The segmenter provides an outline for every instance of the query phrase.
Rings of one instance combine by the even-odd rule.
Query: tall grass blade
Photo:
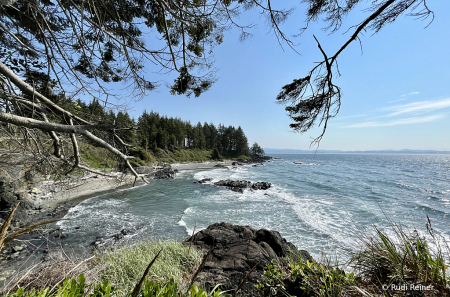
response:
[[[195,225],[193,230],[192,235],[190,239],[189,249],[188,250],[188,254],[190,253],[191,245],[192,247],[192,242],[195,230],[196,230],[197,222],[195,222]]]
[[[156,255],[150,263],[146,269],[142,277],[134,289],[133,294],[132,292],[132,297],[137,297],[139,293],[142,286],[142,284],[145,278],[149,272],[149,271],[151,267],[154,263],[162,251],[162,248]]]

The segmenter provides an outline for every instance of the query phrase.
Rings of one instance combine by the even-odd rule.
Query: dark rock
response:
[[[19,181],[11,182],[7,182],[5,178],[0,177],[0,218],[5,221],[8,216],[10,212],[15,205],[20,202],[19,206],[14,215],[12,221],[13,226],[18,223],[22,226],[30,222],[31,220],[31,216],[28,216],[28,211],[34,209],[34,204],[33,204],[29,195],[18,189],[20,183]]]
[[[200,180],[199,180],[193,183],[195,183],[202,184],[208,181],[212,181],[214,179],[210,178],[205,178]]]
[[[157,170],[154,175],[154,179],[172,179],[175,177],[176,173],[171,167],[170,165],[165,165],[161,168],[157,169]]]
[[[267,161],[273,159],[272,157],[268,156],[251,155],[249,162],[252,163],[262,163]]]
[[[125,235],[129,235],[134,233],[135,232],[129,229],[122,229],[121,232],[121,234]]]
[[[256,182],[251,185],[252,189],[257,190],[266,190],[270,188],[271,187],[271,183],[265,182]]]
[[[117,245],[124,239],[126,235],[129,235],[134,233],[135,232],[129,229],[122,229],[119,233],[115,234],[108,238],[98,237],[97,237],[95,241],[91,243],[92,246],[99,251],[104,251],[108,248],[112,248],[116,245]]]
[[[224,186],[231,190],[235,191],[240,192],[242,193],[244,188],[250,188],[254,190],[266,190],[270,188],[271,187],[271,183],[265,182],[260,182],[252,183],[249,181],[241,181],[225,180],[221,180],[219,181],[214,183],[215,186]]]
[[[50,233],[54,234],[54,237],[57,238],[67,238],[68,236],[68,235],[63,233],[61,229],[56,229],[54,230]]]
[[[216,168],[227,168],[225,165],[221,164],[217,164],[213,166]]]
[[[117,241],[122,239],[127,235],[129,235],[135,233],[132,230],[128,229],[123,229],[120,231],[121,232],[112,236],[116,242]]]
[[[249,271],[257,264],[256,269],[250,275],[238,295],[245,296],[257,296],[259,293],[254,286],[263,278],[263,271],[266,266],[270,264],[271,260],[281,261],[281,258],[288,257],[292,257],[297,261],[299,256],[306,260],[314,261],[307,251],[299,250],[291,243],[282,238],[279,232],[262,229],[256,230],[248,226],[240,226],[227,223],[216,223],[199,232],[192,237],[186,240],[185,245],[191,244],[195,247],[205,250],[211,250],[210,254],[206,260],[205,265],[198,277],[199,281],[205,285],[208,289],[212,289],[215,285],[221,283],[221,290],[235,290]]]
[[[229,187],[229,189],[235,192],[243,193],[244,192],[242,188],[236,187]]]

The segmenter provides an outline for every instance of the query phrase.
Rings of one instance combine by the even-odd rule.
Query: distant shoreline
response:
[[[266,153],[271,155],[290,154],[340,154],[349,155],[353,154],[364,155],[446,155],[450,154],[450,151],[412,151],[414,150],[408,151],[401,151],[403,150],[397,151],[334,151],[330,150],[330,151],[325,150],[311,151],[306,151],[301,150],[297,151],[285,150],[287,151],[281,150],[277,151],[268,149]]]

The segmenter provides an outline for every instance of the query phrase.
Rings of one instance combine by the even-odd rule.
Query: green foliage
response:
[[[353,273],[346,273],[341,269],[332,267],[329,263],[325,265],[315,262],[306,261],[301,260],[297,263],[291,260],[287,267],[283,267],[273,260],[265,269],[264,274],[267,280],[259,282],[257,288],[262,292],[263,296],[319,296],[336,297],[341,296],[342,290],[350,291],[355,285],[356,278]]]
[[[84,161],[87,161],[92,168],[102,168],[109,169],[117,167],[117,160],[115,155],[107,149],[94,146],[84,142],[79,141],[79,145],[80,149],[80,154]]]
[[[253,155],[263,156],[265,153],[263,149],[255,142],[250,149],[250,153]]]
[[[108,280],[116,286],[118,293],[123,294],[132,290],[136,284],[140,279],[148,264],[155,256],[158,251],[163,249],[158,259],[151,268],[148,278],[159,284],[165,283],[172,279],[179,284],[183,284],[185,280],[182,275],[188,275],[201,262],[202,253],[194,249],[190,249],[178,243],[170,241],[146,241],[138,244],[102,254],[97,256],[94,263],[95,267],[100,267],[104,268],[98,273],[101,280]]]
[[[32,290],[28,292],[25,292],[23,287],[18,289],[15,293],[7,295],[7,297],[86,297],[105,297],[118,296],[130,297],[132,291],[120,294],[111,286],[111,282],[107,280],[93,286],[93,290],[89,294],[89,286],[85,283],[85,279],[82,273],[78,278],[78,282],[74,279],[66,278],[62,285],[58,285],[58,290],[55,292],[49,292],[49,288],[41,290]],[[231,295],[223,293],[217,286],[209,293],[202,289],[199,289],[195,284],[185,293],[179,289],[176,282],[171,278],[168,282],[161,284],[148,280],[144,281],[143,286],[138,296],[143,297],[217,297],[221,296],[226,297],[230,297]]]
[[[196,125],[192,125],[189,121],[183,121],[177,118],[169,118],[165,116],[161,116],[157,113],[153,111],[149,113],[144,111],[137,121],[137,143],[146,150],[152,150],[157,155],[158,149],[174,151],[181,149],[208,150],[218,149],[220,154],[224,154],[224,152],[231,152],[237,155],[250,155],[247,138],[241,127],[236,128],[232,126],[227,127],[220,125],[216,128],[215,124],[209,123],[201,124],[199,121]],[[161,157],[168,158],[168,156],[164,156],[160,152]]]
[[[111,285],[110,281],[105,281],[100,283],[93,286],[93,290],[88,294],[88,290],[86,290],[90,287],[86,284],[84,275],[80,274],[78,278],[78,282],[74,279],[68,277],[64,280],[62,284],[57,286],[57,290],[51,292],[49,288],[38,290],[32,289],[31,291],[25,292],[24,287],[20,288],[14,293],[7,295],[7,297],[86,297],[110,297],[114,291],[114,289]]]
[[[129,151],[129,155],[134,156],[132,157],[138,158],[145,163],[146,166],[149,162],[153,162],[156,161],[156,160],[153,155],[149,152],[145,150],[141,147],[137,147],[135,148],[134,148]],[[130,162],[132,160],[131,158]]]
[[[222,160],[223,158],[221,154],[220,154],[218,149],[216,148],[214,148],[212,152],[211,158],[215,160]]]
[[[404,284],[410,284],[433,285],[434,287],[442,290],[446,288],[449,278],[446,274],[447,266],[445,262],[443,252],[439,243],[432,233],[432,237],[437,248],[435,252],[430,249],[424,236],[419,235],[418,231],[414,230],[410,234],[405,232],[399,225],[392,225],[393,235],[389,236],[377,228],[375,230],[375,236],[364,241],[364,250],[352,256],[350,263],[360,274],[364,280],[372,283],[389,285],[393,283],[397,285]]]

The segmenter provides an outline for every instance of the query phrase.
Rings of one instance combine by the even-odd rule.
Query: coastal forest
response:
[[[119,138],[126,143],[133,146],[129,151],[135,158],[130,161],[134,166],[145,165],[150,161],[160,160],[169,162],[180,161],[195,161],[218,160],[225,158],[246,159],[250,156],[250,149],[246,135],[241,127],[227,126],[220,124],[216,127],[215,123],[201,123],[193,124],[188,120],[164,116],[156,112],[149,112],[145,111],[136,119],[132,118],[126,111],[115,112],[111,109],[107,109],[96,99],[87,104],[80,99],[73,101],[66,99],[66,106],[70,106],[78,116],[92,120],[97,120],[107,125],[113,125]]]

